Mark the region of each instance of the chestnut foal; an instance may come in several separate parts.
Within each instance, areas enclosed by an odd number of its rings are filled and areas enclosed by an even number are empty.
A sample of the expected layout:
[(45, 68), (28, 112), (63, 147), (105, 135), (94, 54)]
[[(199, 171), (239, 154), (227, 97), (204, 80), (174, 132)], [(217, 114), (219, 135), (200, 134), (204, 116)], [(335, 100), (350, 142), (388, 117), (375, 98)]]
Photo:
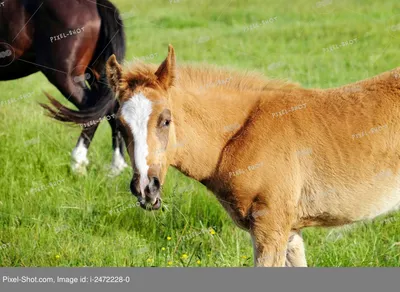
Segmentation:
[(400, 206), (400, 138), (400, 90), (397, 70), (355, 84), (333, 89), (306, 89), (280, 83), (276, 86), (254, 88), (239, 80), (246, 77), (239, 73), (233, 74), (231, 79), (220, 82), (222, 73), (214, 68), (196, 68), (189, 66), (176, 66), (174, 50), (171, 45), (166, 59), (157, 69), (154, 65), (136, 64), (123, 69), (112, 55), (107, 64), (107, 78), (119, 102), (118, 118), (134, 171), (130, 189), (144, 209), (157, 210), (161, 205), (160, 189), (163, 184), (169, 166), (173, 166), (188, 176), (200, 181), (213, 192), (238, 226), (250, 232), (254, 245), (256, 266), (307, 266), (300, 229), (311, 226), (338, 226), (378, 216)]

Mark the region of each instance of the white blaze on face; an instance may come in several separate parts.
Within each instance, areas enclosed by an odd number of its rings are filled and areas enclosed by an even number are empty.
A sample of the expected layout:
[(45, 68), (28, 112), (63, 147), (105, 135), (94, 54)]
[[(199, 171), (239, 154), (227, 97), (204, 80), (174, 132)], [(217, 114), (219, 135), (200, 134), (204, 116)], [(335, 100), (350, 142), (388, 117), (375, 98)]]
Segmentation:
[(144, 188), (149, 184), (148, 175), (149, 166), (147, 164), (148, 148), (147, 141), (148, 123), (150, 115), (152, 111), (152, 102), (141, 93), (136, 94), (123, 104), (121, 111), (122, 117), (129, 126), (132, 132), (134, 141), (134, 157), (135, 165), (140, 175), (140, 187), (142, 195), (144, 194)]

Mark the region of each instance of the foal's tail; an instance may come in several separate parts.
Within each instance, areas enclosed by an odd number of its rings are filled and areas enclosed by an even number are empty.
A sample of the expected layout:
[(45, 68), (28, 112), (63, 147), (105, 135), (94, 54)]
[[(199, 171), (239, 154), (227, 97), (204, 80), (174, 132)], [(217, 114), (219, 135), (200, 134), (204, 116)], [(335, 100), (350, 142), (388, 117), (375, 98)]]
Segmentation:
[(92, 121), (97, 121), (108, 115), (116, 113), (118, 106), (113, 93), (109, 88), (106, 76), (106, 63), (110, 56), (114, 54), (121, 63), (125, 57), (126, 49), (124, 28), (121, 15), (116, 7), (108, 0), (97, 0), (97, 7), (99, 15), (101, 19), (101, 24), (100, 33), (95, 52), (89, 66), (95, 72), (99, 74), (98, 79), (94, 79), (90, 89), (85, 89), (85, 97), (86, 101), (84, 106), (79, 111), (68, 108), (46, 93), (46, 95), (51, 104), (39, 104), (47, 111), (47, 115), (57, 120), (64, 122), (69, 122), (79, 124), (86, 124)]

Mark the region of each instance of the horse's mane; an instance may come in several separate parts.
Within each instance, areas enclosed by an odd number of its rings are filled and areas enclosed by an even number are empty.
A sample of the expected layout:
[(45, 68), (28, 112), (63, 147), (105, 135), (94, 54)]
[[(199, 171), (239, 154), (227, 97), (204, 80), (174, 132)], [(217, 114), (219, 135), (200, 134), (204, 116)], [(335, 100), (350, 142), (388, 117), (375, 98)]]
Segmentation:
[[(177, 74), (175, 82), (175, 86), (188, 90), (193, 91), (222, 87), (239, 91), (262, 91), (278, 89), (286, 89), (299, 88), (300, 84), (282, 80), (265, 78), (261, 73), (248, 71), (246, 72), (240, 72), (236, 70), (205, 64), (197, 65), (186, 64), (177, 66)], [(126, 80), (128, 84), (132, 81), (142, 83), (151, 83), (156, 81), (155, 73), (157, 69), (157, 65), (139, 62), (138, 61), (125, 66), (125, 72)]]

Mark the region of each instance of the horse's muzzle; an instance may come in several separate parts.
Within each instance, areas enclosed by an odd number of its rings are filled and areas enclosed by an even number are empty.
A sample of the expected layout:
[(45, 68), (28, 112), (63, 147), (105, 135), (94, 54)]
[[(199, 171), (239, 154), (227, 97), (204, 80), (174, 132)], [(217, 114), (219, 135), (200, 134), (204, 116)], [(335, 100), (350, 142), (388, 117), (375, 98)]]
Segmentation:
[(130, 187), (132, 194), (136, 196), (142, 208), (148, 210), (156, 210), (160, 209), (161, 205), (162, 205), (161, 200), (160, 192), (161, 186), (159, 179), (156, 177), (150, 177), (148, 185), (144, 189), (144, 194), (143, 196), (139, 190), (139, 178), (134, 178), (131, 182)]

